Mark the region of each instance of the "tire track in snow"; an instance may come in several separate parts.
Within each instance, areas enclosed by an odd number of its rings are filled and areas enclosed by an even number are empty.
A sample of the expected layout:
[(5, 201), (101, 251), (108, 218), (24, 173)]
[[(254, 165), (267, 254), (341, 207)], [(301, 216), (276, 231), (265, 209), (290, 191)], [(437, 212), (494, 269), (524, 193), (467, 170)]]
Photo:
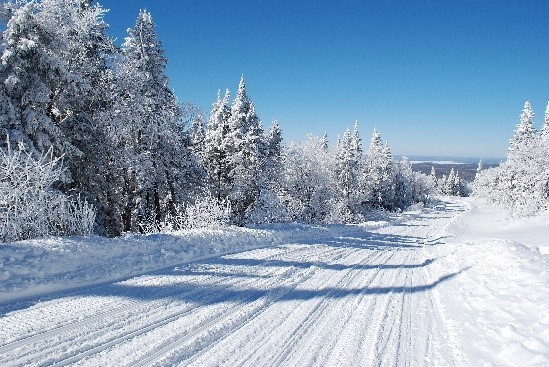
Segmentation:
[[(334, 301), (330, 308), (327, 308), (322, 314), (318, 316), (311, 328), (301, 339), (298, 343), (292, 345), (291, 352), (280, 364), (287, 365), (326, 365), (326, 361), (333, 352), (336, 344), (344, 331), (350, 327), (349, 322), (352, 316), (356, 311), (356, 307), (367, 290), (372, 285), (379, 274), (381, 273), (384, 266), (396, 253), (392, 250), (379, 252), (377, 257), (364, 259), (360, 265), (366, 264), (365, 260), (374, 261), (380, 266), (373, 273), (355, 268), (352, 270), (356, 273), (353, 277), (353, 280), (343, 287), (342, 292), (349, 290), (361, 290), (354, 294), (343, 297)], [(329, 334), (324, 330), (330, 330)], [(382, 260), (380, 264), (378, 260)]]
[[(314, 291), (320, 291), (327, 285), (332, 290), (327, 292), (319, 300), (315, 299), (307, 302), (299, 300), (290, 301), (292, 296), (286, 299), (282, 298), (285, 303), (278, 303), (265, 311), (262, 316), (262, 321), (269, 319), (270, 325), (259, 330), (253, 327), (243, 333), (254, 340), (254, 349), (246, 356), (237, 356), (233, 359), (229, 358), (225, 360), (216, 362), (198, 359), (206, 350), (196, 357), (186, 362), (192, 362), (191, 365), (218, 365), (222, 364), (237, 365), (257, 365), (266, 362), (261, 358), (275, 350), (280, 350), (284, 348), (270, 340), (273, 335), (282, 335), (286, 336), (289, 331), (298, 327), (304, 329), (300, 331), (295, 329), (291, 339), (296, 340), (298, 334), (306, 333), (319, 319), (314, 315), (321, 315), (334, 301), (330, 298), (337, 298), (339, 291), (345, 289), (359, 273), (356, 268), (367, 260), (371, 260), (381, 254), (368, 250), (352, 250), (345, 258), (346, 260), (351, 258), (356, 261), (356, 252), (362, 252), (363, 257), (340, 277), (335, 285), (330, 277), (330, 273), (322, 269), (315, 279), (313, 286)], [(216, 350), (231, 350), (238, 349), (238, 339), (232, 334), (228, 334), (215, 344)], [(269, 355), (268, 365), (274, 365), (280, 364)], [(309, 312), (304, 312), (304, 303), (308, 303)], [(286, 340), (287, 345), (296, 345), (290, 340)], [(306, 284), (301, 284), (299, 288), (304, 288)], [(235, 344), (230, 343), (236, 339)], [(322, 279), (317, 279), (320, 275)], [(216, 354), (211, 352), (208, 354)]]
[[(403, 340), (409, 337), (409, 331), (405, 328), (409, 325), (402, 319), (405, 317), (412, 317), (405, 312), (406, 305), (409, 300), (408, 292), (403, 291), (409, 283), (408, 269), (401, 268), (395, 269), (395, 276), (393, 283), (403, 284), (398, 292), (390, 291), (387, 296), (388, 302), (385, 308), (380, 327), (377, 331), (374, 347), (373, 360), (373, 365), (382, 366), (394, 366), (399, 365), (399, 353), (405, 354), (404, 361), (410, 360), (407, 354), (409, 344), (407, 340)], [(406, 346), (402, 347), (403, 341)]]
[[(350, 365), (368, 365), (373, 362), (374, 358), (373, 347), (377, 339), (378, 332), (390, 297), (386, 296), (377, 296), (366, 291), (361, 295), (347, 323), (341, 333), (332, 351), (325, 364), (327, 366), (339, 366), (342, 361), (348, 361)], [(395, 255), (393, 251), (393, 256), (382, 265), (369, 285), (371, 287), (385, 287), (389, 284), (393, 285), (396, 276), (396, 272), (389, 272), (386, 268), (387, 264)]]
[[(7, 339), (0, 346), (0, 354), (8, 349), (17, 347), (24, 342), (40, 336), (45, 336), (56, 331), (64, 332), (72, 328), (80, 327), (89, 322), (97, 321), (103, 316), (112, 316), (118, 313), (126, 312), (144, 306), (140, 300), (125, 299), (121, 297), (111, 297), (104, 302), (102, 297), (99, 309), (114, 305), (114, 308), (87, 316), (82, 317), (80, 312), (89, 312), (89, 303), (85, 297), (68, 299), (64, 298), (45, 303), (42, 307), (33, 309), (26, 312), (15, 312), (4, 322), (0, 321), (0, 329), (6, 333), (25, 335), (20, 338)], [(283, 247), (282, 252), (272, 254), (260, 259), (267, 260), (287, 255), (292, 252), (304, 251), (300, 248)], [(218, 279), (212, 283), (206, 283), (220, 277), (216, 275), (202, 277), (200, 284), (214, 285), (225, 280)], [(56, 324), (54, 328), (33, 333), (31, 330), (44, 324)], [(167, 289), (154, 294), (158, 299), (170, 295), (174, 291)], [(92, 286), (86, 289), (108, 289), (108, 285)], [(66, 312), (70, 312), (78, 320), (66, 319)], [(207, 264), (207, 262), (198, 261), (184, 264), (185, 266), (196, 264)], [(73, 295), (78, 296), (87, 292), (86, 290), (80, 290)], [(52, 316), (63, 314), (64, 318), (56, 318), (52, 320)], [(28, 324), (27, 329), (21, 330), (22, 324)], [(51, 307), (49, 311), (45, 312), (45, 307)], [(185, 275), (194, 276), (192, 272)], [(19, 328), (16, 333), (15, 327)], [(271, 247), (266, 250), (273, 250)], [(134, 277), (138, 279), (143, 277)], [(160, 305), (161, 301), (156, 304)]]
[[(99, 323), (100, 320), (111, 319), (118, 317), (126, 324), (131, 323), (133, 317), (141, 318), (143, 313), (152, 312), (157, 311), (159, 307), (169, 301), (163, 300), (150, 303), (137, 302), (134, 307), (127, 308), (114, 313), (107, 312), (103, 313), (99, 319), (94, 316), (85, 320), (77, 321), (73, 324), (59, 327), (2, 346), (0, 350), (1, 359), (7, 358), (10, 352), (19, 351), (19, 358), (11, 358), (6, 361), (6, 365), (17, 365), (24, 364), (31, 359), (37, 357), (31, 353), (41, 341), (44, 347), (38, 352), (46, 356), (47, 364), (56, 363), (55, 359), (48, 358), (48, 352), (61, 349), (65, 349), (65, 355), (71, 348), (75, 348), (73, 339), (77, 339), (83, 335), (89, 339), (92, 339), (90, 333), (86, 331), (86, 327), (108, 326), (112, 330), (117, 324), (104, 325)], [(202, 296), (205, 301), (212, 301), (212, 298), (208, 299), (207, 296), (215, 296), (213, 292), (205, 292), (206, 287), (211, 287), (213, 285), (202, 282), (194, 289), (189, 292), (182, 294), (188, 296), (198, 294)], [(189, 311), (193, 307), (187, 306), (184, 310), (168, 316), (156, 322), (157, 327), (168, 322), (166, 320), (174, 320)], [(290, 254), (294, 252), (299, 253), (303, 252), (303, 248), (298, 248), (293, 251), (284, 251), (258, 260), (265, 260), (265, 263), (273, 259)], [(226, 286), (230, 286), (236, 283), (243, 283), (239, 278), (232, 279), (220, 278), (214, 284), (222, 284)], [(161, 292), (160, 296), (165, 297), (170, 295), (175, 295), (180, 296), (176, 287), (166, 292)], [(139, 330), (144, 333), (150, 329), (145, 326)], [(61, 342), (64, 338), (67, 342)], [(205, 287), (199, 285), (204, 283)], [(100, 328), (98, 332), (103, 332)], [(127, 311), (131, 314), (126, 315)], [(254, 280), (248, 280), (250, 283)], [(71, 361), (75, 360), (74, 356)], [(223, 300), (218, 298), (219, 301)]]
[[(143, 362), (139, 362), (134, 366), (142, 366), (151, 365), (169, 354), (175, 355), (178, 364), (184, 361), (186, 365), (190, 365), (198, 358), (236, 331), (254, 320), (272, 305), (278, 302), (299, 285), (308, 280), (315, 275), (318, 269), (310, 269), (304, 274), (298, 274), (298, 278), (289, 278), (278, 283), (272, 284), (276, 286), (276, 292), (270, 291), (266, 288), (266, 294), (255, 302), (251, 307), (246, 306), (251, 311), (242, 312), (241, 305), (236, 307), (234, 312), (230, 314), (221, 316), (230, 321), (223, 323), (223, 326), (217, 325), (213, 322), (209, 322), (205, 326), (213, 328), (215, 332), (210, 332), (204, 327), (192, 332), (191, 334), (182, 336), (146, 358)], [(336, 254), (338, 256), (330, 260), (337, 260), (344, 254), (345, 250), (341, 249)], [(185, 349), (184, 356), (177, 353), (180, 349)], [(318, 251), (310, 254), (318, 258)], [(238, 313), (240, 317), (231, 317)], [(351, 254), (345, 254), (348, 258)], [(329, 252), (336, 252), (330, 249)], [(196, 338), (200, 342), (195, 342)]]

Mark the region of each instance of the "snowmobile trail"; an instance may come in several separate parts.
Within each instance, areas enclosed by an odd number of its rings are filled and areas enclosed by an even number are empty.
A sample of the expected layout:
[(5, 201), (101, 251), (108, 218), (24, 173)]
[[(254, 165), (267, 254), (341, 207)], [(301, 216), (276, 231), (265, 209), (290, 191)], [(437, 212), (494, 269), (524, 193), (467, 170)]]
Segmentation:
[(105, 285), (84, 288), (74, 292), (31, 302), (29, 306), (0, 316), (0, 366), (80, 365), (155, 366), (191, 365), (199, 366), (420, 366), (457, 364), (455, 347), (436, 295), (436, 285), (455, 276), (452, 272), (439, 279), (431, 279), (427, 268), (436, 260), (426, 256), (425, 246), (432, 246), (444, 234), (440, 231), (465, 209), (459, 202), (402, 219), (395, 224), (371, 231), (355, 226), (349, 226), (348, 235), (259, 249), (203, 260)]

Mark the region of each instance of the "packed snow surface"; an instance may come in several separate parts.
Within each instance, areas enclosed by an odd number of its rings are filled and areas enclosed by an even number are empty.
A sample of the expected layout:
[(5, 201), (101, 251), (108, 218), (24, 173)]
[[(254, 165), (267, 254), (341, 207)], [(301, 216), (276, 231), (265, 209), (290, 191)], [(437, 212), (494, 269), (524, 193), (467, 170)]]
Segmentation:
[[(147, 236), (128, 236), (120, 239), (82, 238), (34, 240), (0, 246), (0, 366), (84, 365), (89, 366), (178, 366), (316, 366), (549, 366), (549, 258), (537, 250), (548, 244), (547, 222), (543, 216), (526, 221), (505, 220), (501, 212), (472, 199), (446, 199), (434, 208), (419, 208), (397, 216), (387, 216), (353, 226), (274, 226), (257, 229), (233, 228)], [(520, 244), (524, 234), (527, 244)]]

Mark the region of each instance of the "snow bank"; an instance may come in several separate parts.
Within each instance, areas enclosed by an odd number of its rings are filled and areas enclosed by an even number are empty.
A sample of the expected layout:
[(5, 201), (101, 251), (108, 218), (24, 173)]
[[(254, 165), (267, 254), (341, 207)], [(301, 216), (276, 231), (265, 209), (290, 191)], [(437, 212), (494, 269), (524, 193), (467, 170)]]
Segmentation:
[[(180, 264), (194, 260), (256, 248), (267, 247), (285, 243), (298, 242), (309, 242), (312, 237), (316, 242), (339, 235), (347, 235), (354, 230), (343, 226), (321, 226), (290, 224), (265, 226), (258, 228), (227, 227), (222, 229), (198, 229), (167, 234), (138, 235), (134, 234), (112, 239), (97, 236), (85, 237), (54, 237), (30, 240), (7, 244), (0, 244), (0, 302), (88, 285), (121, 279), (151, 271)], [(354, 231), (365, 231), (357, 226)]]
[[(541, 254), (536, 248), (549, 242), (549, 232), (544, 221), (539, 218), (528, 221), (512, 221), (496, 208), (487, 206), (469, 198), (466, 204), (471, 209), (455, 219), (446, 230), (448, 237), (442, 243), (424, 248), (426, 258), (436, 259), (428, 269), (429, 275), (433, 280), (449, 272), (460, 274), (450, 281), (440, 284), (435, 291), (445, 313), (453, 340), (462, 352), (460, 364), (482, 366), (518, 366), (549, 365), (549, 256)], [(528, 245), (521, 244), (512, 239), (525, 241)]]
[(465, 201), (469, 208), (467, 215), (460, 217), (449, 233), (463, 241), (473, 242), (491, 240), (505, 240), (520, 243), (532, 248), (536, 248), (543, 253), (549, 254), (549, 210), (540, 213), (533, 217), (519, 218), (515, 218), (510, 215), (509, 211), (501, 206), (489, 205), (476, 198), (466, 198)]
[(244, 249), (269, 246), (278, 243), (279, 238), (269, 231), (230, 227), (217, 230), (194, 230), (170, 234), (132, 235), (111, 239), (100, 237), (74, 237), (62, 238), (56, 237), (23, 241), (10, 244), (0, 244), (0, 302), (16, 298), (122, 278), (200, 258), (218, 255)]

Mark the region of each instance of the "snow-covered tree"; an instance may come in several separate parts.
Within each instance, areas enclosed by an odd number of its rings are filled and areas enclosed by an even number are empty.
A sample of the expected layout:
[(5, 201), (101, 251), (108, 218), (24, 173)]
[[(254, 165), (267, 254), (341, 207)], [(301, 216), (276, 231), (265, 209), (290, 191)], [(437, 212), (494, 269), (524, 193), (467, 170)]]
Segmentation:
[(546, 117), (540, 135), (536, 135), (533, 125), (534, 114), (528, 101), (526, 101), (520, 120), (509, 148), (508, 159), (498, 167), (484, 170), (478, 174), (473, 185), (473, 194), (485, 197), (495, 203), (501, 204), (509, 208), (513, 215), (521, 216), (535, 214), (549, 205), (549, 154), (549, 144), (546, 138)]
[(284, 152), (284, 170), (282, 180), (284, 194), (285, 220), (312, 223), (319, 223), (325, 221), (331, 210), (331, 200), (333, 195), (332, 166), (330, 154), (324, 150), (323, 140), (315, 136), (308, 136), (304, 142), (291, 142)]
[(481, 173), (483, 169), (482, 158), (481, 161), (480, 159), (477, 167), (476, 172), (476, 173), (475, 177), (479, 176)]
[(210, 187), (212, 192), (218, 201), (226, 199), (229, 193), (229, 168), (228, 135), (228, 122), (230, 115), (229, 101), (230, 97), (228, 88), (222, 100), (220, 90), (216, 102), (214, 102), (207, 126), (205, 136), (205, 147), (204, 145), (205, 165)]
[(59, 125), (61, 121), (58, 115), (64, 113), (56, 108), (51, 97), (61, 90), (72, 90), (75, 76), (68, 71), (67, 64), (56, 51), (56, 39), (48, 30), (48, 24), (43, 24), (39, 18), (41, 3), (27, 2), (14, 9), (2, 37), (0, 72), (0, 135), (9, 136), (13, 141), (25, 144), (26, 149), (37, 157), (54, 145), (58, 155), (67, 154), (72, 155), (76, 150), (65, 137)]
[(150, 13), (142, 10), (138, 16), (134, 27), (128, 30), (129, 35), (122, 46), (123, 59), (118, 69), (119, 88), (121, 97), (117, 107), (120, 112), (119, 128), (121, 132), (121, 148), (125, 151), (127, 167), (124, 177), (124, 191), (126, 195), (126, 203), (122, 215), (124, 230), (137, 231), (141, 222), (148, 221), (161, 222), (166, 214), (172, 212), (185, 201), (186, 195), (183, 189), (192, 165), (180, 118), (180, 110), (178, 102), (168, 85), (168, 79), (165, 72), (167, 62)]
[(434, 189), (438, 189), (438, 180), (436, 175), (436, 171), (434, 167), (434, 166), (431, 167), (430, 178)]
[(536, 131), (534, 125), (534, 114), (530, 102), (526, 101), (522, 112), (520, 116), (520, 120), (516, 127), (514, 136), (510, 141), (510, 146), (508, 152), (509, 159), (513, 159), (517, 158), (520, 159), (521, 152), (527, 151), (534, 144), (536, 137)]
[(190, 144), (190, 148), (199, 161), (201, 166), (204, 164), (205, 144), (206, 126), (205, 119), (205, 115), (202, 109), (198, 106), (190, 102), (181, 103), (181, 110), (183, 125), (189, 127), (188, 132)]
[(230, 183), (230, 187), (228, 195), (236, 222), (240, 224), (244, 223), (247, 210), (253, 205), (259, 194), (259, 170), (265, 154), (265, 146), (263, 136), (263, 130), (260, 119), (256, 113), (254, 105), (247, 93), (243, 76), (239, 84), (237, 94), (231, 106), (231, 112), (228, 122), (228, 127), (226, 143), (227, 150), (228, 176)]
[(247, 211), (247, 219), (253, 223), (267, 223), (280, 222), (284, 217), (283, 191), (282, 187), (283, 159), (282, 131), (278, 121), (274, 119), (265, 137), (265, 153), (260, 166), (260, 171), (258, 179), (259, 194), (255, 202)]
[(393, 188), (394, 173), (392, 167), (393, 162), (390, 150), (388, 144), (384, 144), (379, 133), (374, 129), (366, 158), (364, 169), (364, 173), (361, 181), (361, 185), (365, 196), (366, 201), (370, 207), (379, 208), (386, 208), (390, 209), (394, 195)]
[(544, 122), (541, 130), (541, 134), (542, 139), (547, 140), (549, 140), (549, 101), (548, 101), (544, 116)]
[(321, 139), (322, 143), (323, 150), (327, 152), (329, 148), (329, 141), (328, 136), (326, 131), (325, 131)]

